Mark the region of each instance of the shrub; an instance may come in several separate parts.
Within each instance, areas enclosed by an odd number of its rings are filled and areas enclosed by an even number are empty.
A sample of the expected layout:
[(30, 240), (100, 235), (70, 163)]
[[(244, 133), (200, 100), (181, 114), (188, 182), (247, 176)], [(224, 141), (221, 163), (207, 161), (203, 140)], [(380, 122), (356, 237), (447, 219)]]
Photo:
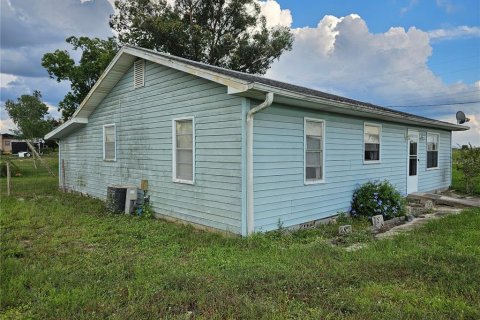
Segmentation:
[(464, 179), (465, 189), (466, 193), (473, 193), (475, 189), (474, 181), (478, 177), (480, 177), (480, 148), (473, 147), (470, 143), (469, 145), (464, 145), (460, 150), (460, 155), (455, 159), (456, 163), (456, 168), (463, 173)]
[(363, 216), (370, 217), (381, 214), (385, 220), (400, 216), (404, 216), (406, 211), (404, 198), (399, 191), (396, 190), (394, 186), (386, 180), (382, 182), (376, 181), (370, 181), (356, 188), (353, 194), (350, 213), (353, 216)]

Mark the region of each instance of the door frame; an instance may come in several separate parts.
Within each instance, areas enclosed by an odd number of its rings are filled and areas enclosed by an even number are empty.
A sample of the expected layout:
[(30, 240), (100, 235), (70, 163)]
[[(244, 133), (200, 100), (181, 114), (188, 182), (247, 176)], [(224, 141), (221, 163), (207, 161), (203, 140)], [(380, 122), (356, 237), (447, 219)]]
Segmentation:
[[(408, 194), (419, 191), (418, 190), (418, 186), (419, 166), (419, 151), (420, 137), (420, 133), (418, 129), (408, 129), (407, 132), (407, 144), (406, 171), (406, 193)], [(414, 176), (410, 176), (410, 140), (411, 142), (410, 136), (412, 135), (416, 135), (417, 137), (417, 151), (416, 155), (417, 159), (417, 166), (416, 175)], [(409, 181), (414, 184), (414, 186), (409, 188)], [(415, 179), (411, 178), (409, 177), (415, 177)]]

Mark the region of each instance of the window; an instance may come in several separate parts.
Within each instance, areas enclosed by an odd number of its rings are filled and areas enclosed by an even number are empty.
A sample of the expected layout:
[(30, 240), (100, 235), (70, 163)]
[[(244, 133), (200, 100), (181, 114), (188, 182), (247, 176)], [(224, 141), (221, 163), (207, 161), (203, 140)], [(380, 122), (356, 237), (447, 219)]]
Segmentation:
[(380, 162), (380, 153), (381, 131), (381, 125), (372, 124), (364, 123), (364, 162), (369, 163), (376, 162)]
[(195, 145), (194, 124), (194, 120), (193, 116), (188, 118), (182, 118), (173, 120), (173, 162), (173, 181), (194, 184), (195, 162)]
[(116, 129), (115, 124), (110, 124), (108, 125), (104, 125), (103, 128), (103, 159), (106, 161), (115, 161), (116, 159)]
[(439, 138), (439, 134), (431, 133), (427, 133), (427, 169), (432, 168), (438, 168), (438, 152)]
[(10, 140), (5, 140), (5, 146), (10, 146), (11, 144)]
[(145, 70), (144, 65), (145, 67), (145, 61), (143, 60), (138, 60), (134, 62), (134, 88), (139, 88), (144, 86), (144, 76)]
[(309, 184), (323, 182), (324, 178), (324, 137), (325, 123), (323, 120), (306, 118), (304, 120), (304, 166), (305, 170), (304, 183)]

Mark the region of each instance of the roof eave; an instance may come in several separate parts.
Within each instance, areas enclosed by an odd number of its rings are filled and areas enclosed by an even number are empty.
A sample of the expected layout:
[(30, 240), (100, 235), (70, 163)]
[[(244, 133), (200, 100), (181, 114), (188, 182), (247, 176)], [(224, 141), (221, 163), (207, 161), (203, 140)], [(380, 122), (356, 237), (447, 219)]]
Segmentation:
[(382, 109), (375, 108), (362, 105), (357, 105), (352, 103), (339, 101), (300, 93), (274, 87), (259, 83), (254, 83), (249, 86), (250, 89), (245, 91), (240, 95), (247, 95), (249, 90), (255, 98), (255, 92), (263, 92), (261, 93), (272, 92), (278, 96), (282, 96), (291, 99), (293, 101), (298, 100), (312, 103), (310, 107), (316, 109), (318, 104), (328, 106), (332, 106), (339, 109), (327, 111), (349, 114), (361, 114), (373, 118), (395, 122), (416, 125), (422, 125), (430, 127), (454, 131), (463, 131), (471, 129), (467, 126), (448, 123), (432, 119), (423, 119), (413, 116), (401, 115), (397, 113)]
[(70, 133), (84, 126), (88, 123), (88, 118), (83, 118), (77, 117), (69, 120), (64, 123), (47, 134), (44, 136), (45, 140), (52, 139), (60, 139), (64, 137)]

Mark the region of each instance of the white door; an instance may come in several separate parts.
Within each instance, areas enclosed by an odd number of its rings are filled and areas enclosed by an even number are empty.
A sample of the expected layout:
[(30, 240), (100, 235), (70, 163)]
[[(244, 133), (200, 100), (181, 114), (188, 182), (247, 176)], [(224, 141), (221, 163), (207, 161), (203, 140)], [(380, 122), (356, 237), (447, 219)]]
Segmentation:
[(418, 156), (419, 132), (412, 130), (408, 130), (408, 139), (407, 148), (408, 146), (407, 155), (407, 194), (413, 193), (418, 191), (418, 165), (419, 161)]

